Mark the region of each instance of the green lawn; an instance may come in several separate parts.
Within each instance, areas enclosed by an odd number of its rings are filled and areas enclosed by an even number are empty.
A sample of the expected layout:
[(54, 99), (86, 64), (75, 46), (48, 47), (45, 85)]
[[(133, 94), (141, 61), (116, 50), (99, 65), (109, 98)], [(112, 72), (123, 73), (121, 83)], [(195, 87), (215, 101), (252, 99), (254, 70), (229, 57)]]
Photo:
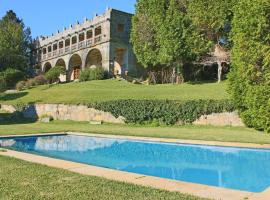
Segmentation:
[(266, 144), (270, 144), (270, 135), (250, 129), (241, 127), (224, 127), (202, 126), (184, 126), (162, 127), (151, 127), (135, 125), (114, 125), (110, 124), (96, 125), (91, 125), (86, 122), (56, 121), (55, 121), (48, 124), (44, 123), (27, 123), (0, 125), (0, 135), (17, 134), (32, 134), (37, 133), (60, 132), (68, 131), (79, 132), (102, 134), (110, 134), (119, 135), (136, 136), (153, 137), (168, 138), (185, 139), (198, 140), (215, 141), (236, 142), (249, 143)]
[(0, 156), (0, 200), (29, 200), (33, 199), (37, 200), (42, 199), (46, 200), (50, 199), (59, 200), (75, 199), (80, 200), (130, 200), (134, 199), (141, 200), (196, 200), (202, 199), (191, 196), (178, 193), (174, 193), (130, 184), (108, 180), (101, 178), (82, 175), (59, 169), (50, 168), (45, 166), (34, 164), (11, 158)]
[(41, 86), (15, 94), (7, 94), (1, 97), (0, 98), (0, 103), (13, 104), (20, 102), (27, 103), (65, 103), (69, 104), (86, 103), (90, 103), (100, 101), (104, 101), (120, 99), (157, 99), (180, 100), (203, 99), (227, 99), (228, 95), (226, 91), (226, 82), (219, 84), (215, 83), (193, 84), (186, 83), (181, 85), (149, 85), (151, 86), (133, 84), (125, 81), (111, 80), (104, 80), (102, 81), (95, 81), (79, 83), (72, 83), (56, 85), (51, 85)]

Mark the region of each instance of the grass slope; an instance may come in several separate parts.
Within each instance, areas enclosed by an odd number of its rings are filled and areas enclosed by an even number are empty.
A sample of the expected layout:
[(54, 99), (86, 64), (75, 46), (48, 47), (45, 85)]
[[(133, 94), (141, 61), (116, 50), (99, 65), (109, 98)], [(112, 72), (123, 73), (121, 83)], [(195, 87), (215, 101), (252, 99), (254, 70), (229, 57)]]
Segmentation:
[(216, 141), (233, 142), (251, 143), (264, 144), (270, 144), (270, 135), (259, 132), (252, 129), (245, 128), (239, 127), (224, 127), (202, 126), (188, 126), (156, 127), (152, 127), (132, 125), (113, 125), (109, 124), (97, 125), (91, 125), (86, 122), (56, 121), (55, 121), (48, 124), (44, 123), (28, 123), (0, 125), (0, 136), (8, 135), (25, 134), (43, 133), (54, 132), (63, 132), (67, 131), (103, 134), (125, 135), (130, 136), (158, 137), (163, 138), (189, 139), (194, 140)]
[(201, 199), (192, 196), (169, 192), (125, 183), (107, 180), (102, 178), (86, 176), (70, 172), (64, 170), (51, 168), (44, 166), (30, 163), (11, 158), (0, 156), (0, 199), (7, 200), (26, 200), (33, 199), (37, 200), (44, 199), (65, 200), (67, 199), (90, 200), (126, 200), (130, 199), (147, 200), (155, 199), (156, 200), (162, 199), (171, 200), (197, 200)]
[(180, 100), (203, 99), (225, 99), (229, 97), (226, 91), (226, 82), (219, 84), (215, 83), (195, 84), (195, 85), (186, 83), (181, 85), (149, 85), (151, 86), (131, 84), (125, 81), (109, 80), (104, 80), (102, 81), (95, 81), (79, 83), (72, 83), (56, 85), (51, 85), (41, 86), (15, 94), (6, 94), (0, 98), (0, 103), (15, 104), (19, 102), (28, 103), (64, 103), (68, 104), (87, 103), (120, 99), (157, 99)]

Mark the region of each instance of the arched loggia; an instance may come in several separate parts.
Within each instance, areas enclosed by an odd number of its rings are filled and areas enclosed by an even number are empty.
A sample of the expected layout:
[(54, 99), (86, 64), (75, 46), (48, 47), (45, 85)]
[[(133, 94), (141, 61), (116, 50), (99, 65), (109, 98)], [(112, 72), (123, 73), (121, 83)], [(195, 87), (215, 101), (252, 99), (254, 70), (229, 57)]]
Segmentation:
[(86, 58), (86, 68), (93, 68), (102, 67), (102, 56), (101, 52), (97, 49), (92, 49), (94, 50), (90, 50)]
[(81, 57), (77, 54), (75, 54), (70, 58), (68, 68), (68, 79), (71, 81), (78, 79), (79, 79), (81, 68), (82, 70), (82, 61)]
[(48, 72), (52, 67), (51, 63), (49, 62), (48, 62), (44, 64), (44, 68), (43, 69), (44, 73)]

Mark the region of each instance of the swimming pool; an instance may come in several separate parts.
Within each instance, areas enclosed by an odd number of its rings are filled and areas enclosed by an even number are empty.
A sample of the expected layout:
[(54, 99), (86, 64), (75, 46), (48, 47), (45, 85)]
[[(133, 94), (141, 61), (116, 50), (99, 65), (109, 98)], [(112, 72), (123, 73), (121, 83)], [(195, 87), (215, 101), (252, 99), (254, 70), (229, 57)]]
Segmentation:
[(71, 135), (57, 135), (53, 136), (22, 137), (10, 138), (4, 138), (0, 139), (0, 146), (8, 149), (40, 155), (102, 167), (152, 176), (207, 185), (252, 192), (262, 192), (270, 186), (270, 150), (264, 150), (240, 148), (223, 147), (166, 143), (138, 141), (130, 140)]

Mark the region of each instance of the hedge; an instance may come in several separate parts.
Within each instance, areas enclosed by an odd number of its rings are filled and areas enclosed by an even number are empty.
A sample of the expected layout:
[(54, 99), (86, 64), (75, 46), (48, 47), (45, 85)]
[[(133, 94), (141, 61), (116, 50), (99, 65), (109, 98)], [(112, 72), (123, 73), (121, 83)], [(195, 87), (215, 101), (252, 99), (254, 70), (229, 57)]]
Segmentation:
[(105, 79), (105, 72), (103, 68), (100, 67), (94, 68), (85, 69), (85, 70), (81, 72), (79, 80), (81, 82), (96, 80), (101, 80)]
[(106, 112), (110, 112), (116, 117), (120, 116), (124, 117), (127, 123), (136, 123), (140, 124), (147, 123), (156, 122), (160, 125), (163, 124), (167, 125), (182, 124), (189, 124), (195, 121), (203, 115), (214, 113), (231, 112), (235, 110), (235, 108), (232, 102), (228, 100), (193, 100), (182, 102), (163, 100), (118, 100), (114, 101), (102, 102), (90, 104), (87, 106)]
[(6, 69), (5, 71), (1, 72), (0, 73), (1, 82), (6, 82), (4, 83), (7, 88), (11, 88), (15, 86), (17, 82), (18, 82), (25, 79), (25, 77), (24, 73), (19, 70), (11, 68)]

